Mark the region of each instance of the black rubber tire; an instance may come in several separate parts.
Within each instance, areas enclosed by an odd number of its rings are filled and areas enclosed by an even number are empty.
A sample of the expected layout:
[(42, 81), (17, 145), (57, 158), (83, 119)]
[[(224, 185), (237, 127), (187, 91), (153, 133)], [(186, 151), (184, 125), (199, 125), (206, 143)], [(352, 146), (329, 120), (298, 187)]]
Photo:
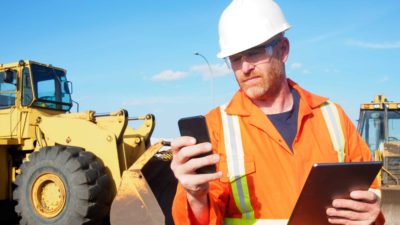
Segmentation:
[[(110, 176), (106, 172), (103, 163), (97, 159), (95, 155), (89, 152), (85, 152), (82, 148), (66, 146), (43, 147), (40, 151), (31, 154), (28, 161), (24, 162), (21, 166), (21, 174), (17, 176), (16, 181), (17, 188), (13, 191), (13, 197), (18, 203), (14, 209), (21, 218), (20, 225), (71, 225), (94, 224), (104, 224), (104, 219), (108, 214), (112, 196)], [(66, 191), (66, 202), (61, 212), (56, 216), (52, 218), (44, 218), (37, 213), (32, 204), (30, 195), (35, 179), (45, 172), (56, 175), (63, 181)]]

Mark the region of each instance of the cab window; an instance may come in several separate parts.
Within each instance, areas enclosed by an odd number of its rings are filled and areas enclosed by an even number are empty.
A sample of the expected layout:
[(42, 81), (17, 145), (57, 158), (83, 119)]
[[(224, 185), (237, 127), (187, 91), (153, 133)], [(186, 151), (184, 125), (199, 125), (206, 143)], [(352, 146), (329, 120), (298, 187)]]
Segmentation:
[(17, 71), (13, 70), (7, 70), (3, 71), (0, 71), (0, 108), (5, 108), (16, 105), (15, 104), (16, 94), (17, 84), (16, 86), (17, 78), (16, 80)]
[(25, 67), (23, 70), (22, 79), (22, 105), (25, 106), (30, 105), (30, 104), (33, 100), (33, 98), (31, 82), (29, 71), (29, 69)]

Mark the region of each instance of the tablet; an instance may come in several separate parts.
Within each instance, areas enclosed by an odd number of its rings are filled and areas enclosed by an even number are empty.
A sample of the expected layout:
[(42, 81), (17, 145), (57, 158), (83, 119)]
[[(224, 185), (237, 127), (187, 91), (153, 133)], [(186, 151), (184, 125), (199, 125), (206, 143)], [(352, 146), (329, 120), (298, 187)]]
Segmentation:
[(335, 163), (324, 163), (314, 164), (305, 183), (287, 225), (310, 225), (308, 224), (322, 225), (329, 224), (326, 213), (326, 209), (331, 206), (333, 199), (342, 198), (350, 198), (350, 192), (354, 190), (368, 190), (371, 184), (377, 175), (382, 166), (382, 162), (378, 161), (372, 162)]

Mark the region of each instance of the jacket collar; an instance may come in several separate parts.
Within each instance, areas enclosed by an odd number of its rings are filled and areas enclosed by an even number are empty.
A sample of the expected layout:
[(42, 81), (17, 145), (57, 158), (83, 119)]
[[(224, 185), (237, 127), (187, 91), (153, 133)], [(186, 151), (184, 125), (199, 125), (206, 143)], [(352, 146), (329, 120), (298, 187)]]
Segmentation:
[[(227, 114), (234, 115), (247, 118), (250, 124), (264, 131), (274, 139), (278, 141), (282, 139), (281, 136), (270, 120), (268, 118), (247, 96), (242, 90), (238, 90), (231, 100), (227, 106), (225, 110)], [(327, 98), (318, 96), (311, 93), (303, 89), (296, 83), (288, 79), (289, 85), (297, 91), (300, 97), (299, 109), (298, 118), (298, 125), (297, 130), (300, 130), (304, 120), (308, 117), (308, 115), (312, 114), (314, 109), (321, 106), (325, 101), (326, 103)], [(288, 150), (290, 152), (289, 148), (286, 147)], [(283, 146), (287, 146), (284, 143)]]
[[(253, 112), (257, 111), (261, 111), (240, 88), (235, 94), (227, 106), (226, 111), (228, 114), (242, 116), (250, 116)], [(291, 80), (287, 78), (289, 85), (293, 88), (299, 93), (300, 99), (300, 112), (303, 112), (307, 114), (311, 113), (312, 109), (319, 107), (329, 98), (322, 97), (311, 93), (301, 88), (298, 84)]]

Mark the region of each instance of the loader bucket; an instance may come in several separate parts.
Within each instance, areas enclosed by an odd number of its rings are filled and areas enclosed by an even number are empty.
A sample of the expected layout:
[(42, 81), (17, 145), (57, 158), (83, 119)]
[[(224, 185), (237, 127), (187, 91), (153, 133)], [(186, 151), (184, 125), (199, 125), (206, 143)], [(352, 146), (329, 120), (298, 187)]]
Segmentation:
[(394, 186), (382, 187), (382, 210), (384, 214), (386, 222), (385, 224), (390, 225), (394, 225), (399, 224), (400, 218), (400, 185), (396, 185)]
[(118, 189), (117, 194), (111, 206), (110, 219), (112, 225), (140, 224), (141, 225), (165, 225), (165, 217), (156, 199), (141, 170), (146, 164), (165, 144), (165, 142), (159, 142), (153, 145), (141, 155), (139, 159), (127, 170), (123, 172), (121, 183)]

